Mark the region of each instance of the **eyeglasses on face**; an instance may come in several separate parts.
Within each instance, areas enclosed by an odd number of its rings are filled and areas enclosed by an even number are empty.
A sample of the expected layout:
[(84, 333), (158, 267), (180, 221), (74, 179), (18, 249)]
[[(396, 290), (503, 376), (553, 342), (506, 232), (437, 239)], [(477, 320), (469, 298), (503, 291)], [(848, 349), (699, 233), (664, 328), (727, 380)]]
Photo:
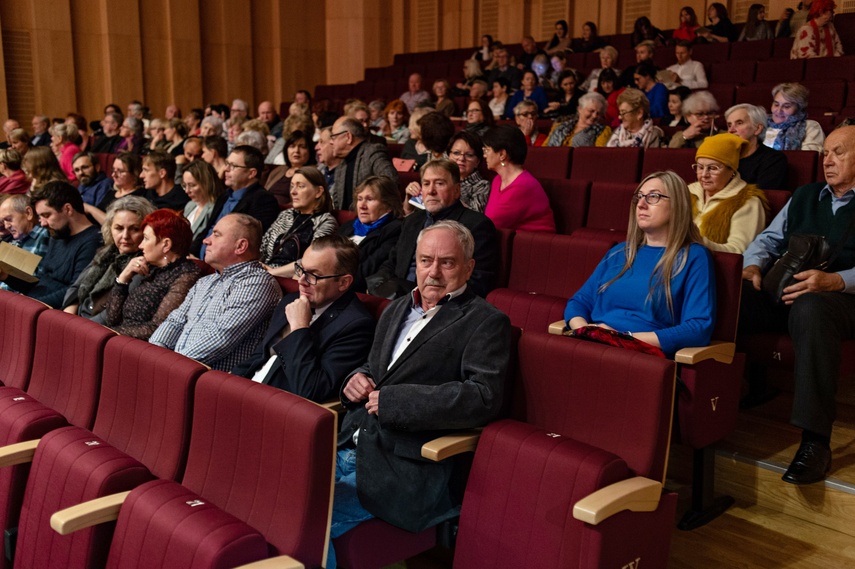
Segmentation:
[(478, 157), (473, 153), (469, 153), (458, 151), (453, 151), (449, 153), (450, 158), (457, 159), (464, 158), (467, 160), (473, 160)]
[(329, 139), (333, 139), (338, 136), (339, 136), (348, 132), (346, 129), (345, 131), (341, 131), (337, 133), (330, 133), (329, 137), (331, 138)]
[(529, 118), (535, 118), (537, 117), (537, 113), (533, 111), (525, 111), (517, 114), (517, 116)]
[(226, 169), (232, 170), (233, 169), (248, 169), (248, 166), (242, 165), (238, 165), (230, 162), (226, 162)]
[(700, 111), (702, 112), (698, 112), (692, 113), (692, 114), (698, 117), (716, 117), (718, 116), (716, 112), (712, 111)]
[(636, 108), (635, 108), (625, 111), (620, 111), (618, 115), (622, 118), (627, 115), (629, 115), (637, 112), (639, 110)]
[(723, 171), (725, 167), (720, 165), (713, 164), (707, 165), (703, 165), (696, 163), (691, 165), (696, 174), (702, 174), (707, 172), (714, 176), (718, 175)]
[(651, 192), (647, 194), (643, 194), (640, 190), (633, 195), (633, 203), (637, 203), (643, 199), (645, 200), (648, 205), (655, 205), (659, 203), (661, 199), (670, 199), (670, 197), (666, 195), (656, 192)]
[(299, 262), (295, 262), (294, 273), (297, 280), (301, 279), (305, 276), (307, 282), (310, 286), (314, 286), (321, 280), (335, 278), (343, 276), (343, 274), (326, 275), (324, 276), (315, 274), (305, 270)]

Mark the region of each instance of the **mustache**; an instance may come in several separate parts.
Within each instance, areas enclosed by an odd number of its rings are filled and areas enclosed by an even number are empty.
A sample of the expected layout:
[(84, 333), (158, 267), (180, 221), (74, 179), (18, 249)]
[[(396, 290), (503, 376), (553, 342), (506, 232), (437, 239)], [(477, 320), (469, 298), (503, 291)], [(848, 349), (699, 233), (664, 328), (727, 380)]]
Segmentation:
[(424, 282), (425, 287), (426, 286), (438, 286), (443, 287), (447, 284), (441, 280), (432, 278), (431, 277), (427, 277)]

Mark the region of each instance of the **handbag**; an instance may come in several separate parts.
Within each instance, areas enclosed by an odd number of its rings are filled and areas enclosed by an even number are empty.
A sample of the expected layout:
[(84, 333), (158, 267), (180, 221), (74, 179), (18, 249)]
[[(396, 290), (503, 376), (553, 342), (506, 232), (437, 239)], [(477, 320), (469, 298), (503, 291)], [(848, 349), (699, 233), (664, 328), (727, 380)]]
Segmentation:
[(574, 337), (579, 339), (613, 346), (640, 352), (657, 357), (662, 358), (666, 357), (663, 351), (657, 347), (637, 339), (630, 335), (613, 330), (606, 329), (593, 325), (588, 325), (572, 330), (566, 327), (562, 335)]
[(795, 234), (790, 237), (787, 251), (775, 263), (762, 280), (762, 289), (776, 302), (780, 303), (783, 295), (783, 290), (796, 282), (792, 275), (808, 270), (824, 270), (831, 262), (837, 251), (833, 251), (825, 237), (820, 235), (802, 234)]

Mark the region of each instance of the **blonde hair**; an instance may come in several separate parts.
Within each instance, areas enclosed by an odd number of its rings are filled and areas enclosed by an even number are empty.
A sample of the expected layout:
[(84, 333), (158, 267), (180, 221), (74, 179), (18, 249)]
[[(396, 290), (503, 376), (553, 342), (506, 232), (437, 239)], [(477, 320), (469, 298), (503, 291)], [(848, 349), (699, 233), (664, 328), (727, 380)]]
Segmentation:
[[(665, 298), (672, 320), (674, 316), (673, 298), (671, 292), (671, 279), (680, 273), (686, 266), (690, 244), (702, 242), (700, 233), (693, 220), (691, 196), (684, 180), (671, 170), (652, 173), (643, 179), (636, 189), (636, 193), (650, 180), (657, 179), (661, 181), (670, 199), (671, 210), (665, 252), (655, 266), (651, 275), (650, 286), (647, 297), (649, 301), (659, 287), (664, 288)], [(646, 244), (646, 235), (638, 226), (635, 211), (637, 202), (634, 198), (631, 203), (628, 230), (624, 249), (626, 260), (622, 269), (614, 278), (599, 287), (600, 294), (632, 267), (639, 248)]]

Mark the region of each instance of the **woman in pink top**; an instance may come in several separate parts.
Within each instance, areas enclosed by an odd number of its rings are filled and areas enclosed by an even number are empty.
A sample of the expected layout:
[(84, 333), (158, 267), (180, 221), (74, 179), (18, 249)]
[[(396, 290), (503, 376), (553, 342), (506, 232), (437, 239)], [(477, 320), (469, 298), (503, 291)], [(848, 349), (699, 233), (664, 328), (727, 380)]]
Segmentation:
[(523, 168), (528, 149), (525, 137), (519, 129), (509, 125), (504, 125), (489, 129), (483, 136), (484, 154), (487, 167), (498, 174), (493, 180), (489, 199), (484, 212), (493, 222), (496, 228), (527, 231), (555, 232), (555, 222), (548, 198), (543, 188), (533, 175)]
[(81, 151), (79, 146), (73, 142), (80, 135), (76, 125), (67, 123), (54, 124), (50, 129), (51, 139), (51, 148), (59, 160), (60, 166), (70, 182), (76, 180), (72, 166), (74, 156)]

